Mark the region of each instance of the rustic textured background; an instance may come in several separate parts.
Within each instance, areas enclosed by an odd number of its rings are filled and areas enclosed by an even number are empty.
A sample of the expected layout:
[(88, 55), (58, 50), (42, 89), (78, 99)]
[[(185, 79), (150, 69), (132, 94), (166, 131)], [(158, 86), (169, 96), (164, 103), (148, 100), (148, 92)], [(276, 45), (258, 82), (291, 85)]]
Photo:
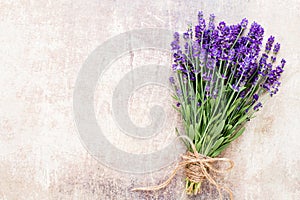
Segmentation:
[[(300, 2), (296, 0), (257, 0), (239, 1), (235, 0), (201, 1), (168, 0), (164, 1), (124, 1), (120, 0), (62, 1), (16, 1), (0, 0), (0, 65), (1, 69), (0, 92), (0, 199), (13, 199), (188, 199), (182, 192), (184, 185), (181, 174), (177, 175), (175, 180), (166, 189), (153, 193), (129, 192), (135, 186), (154, 184), (166, 177), (174, 165), (169, 166), (157, 172), (139, 175), (117, 171), (103, 165), (89, 155), (83, 146), (78, 135), (72, 113), (72, 98), (76, 77), (85, 59), (94, 49), (109, 38), (129, 30), (152, 27), (171, 29), (184, 30), (188, 22), (195, 22), (198, 10), (203, 10), (207, 15), (214, 12), (218, 20), (225, 20), (233, 24), (246, 16), (250, 22), (255, 20), (263, 25), (267, 35), (273, 33), (283, 46), (280, 55), (287, 59), (286, 71), (282, 80), (283, 84), (278, 95), (270, 101), (249, 125), (245, 134), (230, 146), (223, 156), (233, 159), (236, 167), (222, 180), (233, 190), (235, 199), (300, 199), (300, 167), (299, 154), (300, 72), (299, 68), (300, 62)], [(169, 60), (167, 55), (153, 50), (132, 52), (116, 60), (106, 72), (95, 93), (96, 116), (108, 139), (119, 148), (125, 151), (143, 153), (152, 152), (165, 146), (174, 136), (174, 127), (179, 124), (178, 115), (172, 110), (168, 91), (158, 87), (142, 88), (134, 94), (129, 104), (129, 112), (133, 121), (140, 127), (149, 124), (148, 110), (156, 103), (164, 106), (168, 117), (162, 132), (147, 141), (132, 140), (116, 131), (118, 127), (111, 118), (111, 93), (114, 85), (129, 70), (142, 64), (168, 64)], [(218, 196), (203, 194), (200, 199), (214, 199)], [(206, 193), (214, 189), (205, 186)]]

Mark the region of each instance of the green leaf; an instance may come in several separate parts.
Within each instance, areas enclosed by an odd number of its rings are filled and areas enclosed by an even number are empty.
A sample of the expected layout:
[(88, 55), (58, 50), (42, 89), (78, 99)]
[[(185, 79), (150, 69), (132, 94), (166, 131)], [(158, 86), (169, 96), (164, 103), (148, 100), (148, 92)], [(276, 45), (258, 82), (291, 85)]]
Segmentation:
[(216, 102), (216, 100), (215, 99), (211, 99), (210, 101), (210, 105), (212, 109), (213, 108)]
[(218, 113), (218, 114), (214, 116), (211, 120), (211, 122), (213, 122), (219, 118), (221, 118), (219, 117), (223, 114), (222, 113)]
[(197, 151), (199, 152), (201, 147), (201, 141), (197, 142), (195, 146), (196, 146)]
[(248, 115), (245, 114), (245, 115), (240, 118), (236, 124), (236, 126), (242, 123), (246, 120), (247, 120), (248, 116)]
[(225, 148), (229, 146), (230, 142), (228, 143), (226, 143), (224, 144), (215, 151), (209, 156), (214, 157), (215, 157), (219, 155), (224, 149), (225, 151)]
[(222, 120), (222, 121), (211, 129), (211, 132), (214, 137), (212, 138), (218, 137), (222, 131), (224, 127), (225, 123), (225, 120)]
[(240, 110), (240, 113), (245, 113), (245, 111), (251, 107), (251, 105), (247, 105), (249, 106), (246, 106)]
[(224, 137), (219, 138), (216, 142), (215, 142), (213, 147), (211, 148), (211, 152), (213, 152), (221, 145), (224, 140)]
[(242, 114), (238, 113), (229, 121), (232, 122), (233, 122), (241, 116), (241, 115)]
[(228, 140), (230, 142), (231, 142), (236, 139), (241, 135), (242, 135), (245, 130), (245, 127), (242, 127), (238, 132), (234, 134), (235, 135)]
[(177, 127), (175, 127), (175, 131), (177, 136), (181, 136), (180, 135), (179, 131)]
[(198, 130), (194, 130), (195, 136), (194, 140), (197, 141), (198, 141), (201, 136), (199, 131)]
[(172, 98), (177, 101), (179, 100), (177, 96), (175, 95), (171, 95)]
[(188, 104), (186, 107), (186, 121), (190, 124), (191, 123), (190, 118), (191, 114), (190, 116), (191, 113), (190, 112), (190, 107)]
[(228, 118), (232, 112), (237, 108), (240, 103), (241, 99), (240, 98), (236, 100), (227, 112), (226, 115)]
[(232, 128), (233, 126), (231, 124), (227, 124), (224, 129), (227, 130), (233, 129)]
[(203, 112), (203, 124), (205, 128), (207, 121), (207, 119), (206, 114), (204, 109)]
[[(201, 111), (203, 110), (203, 107), (197, 108), (197, 111), (196, 114), (198, 115), (200, 113), (200, 115), (202, 115), (202, 112)], [(200, 112), (201, 112), (201, 113)]]
[(199, 133), (199, 139), (201, 137), (201, 133), (200, 135), (201, 131), (200, 129), (201, 125), (200, 123), (197, 123), (195, 128), (197, 129), (195, 130), (198, 135)]
[(239, 92), (240, 92), (247, 88), (247, 87), (244, 86), (240, 88)]
[(195, 134), (194, 130), (193, 125), (190, 125), (189, 129), (188, 136), (191, 140), (194, 140)]

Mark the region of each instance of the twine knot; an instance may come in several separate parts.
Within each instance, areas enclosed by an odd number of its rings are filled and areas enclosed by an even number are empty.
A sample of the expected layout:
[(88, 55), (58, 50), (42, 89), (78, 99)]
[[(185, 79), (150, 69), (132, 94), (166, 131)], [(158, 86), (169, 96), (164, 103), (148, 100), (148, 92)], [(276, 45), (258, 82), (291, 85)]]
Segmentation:
[[(191, 181), (195, 183), (201, 183), (205, 178), (205, 174), (204, 176), (202, 172), (203, 168), (201, 167), (203, 167), (199, 161), (190, 163), (189, 161), (192, 160), (198, 160), (197, 156), (194, 154), (190, 152), (187, 152), (185, 156), (184, 154), (182, 157), (182, 159), (186, 162), (190, 164), (186, 164), (185, 169), (185, 174), (187, 178)], [(203, 158), (206, 158), (204, 155)]]
[[(188, 151), (187, 153), (181, 156), (182, 160), (174, 170), (168, 179), (162, 183), (158, 185), (154, 186), (137, 188), (132, 189), (132, 191), (154, 191), (159, 190), (166, 187), (171, 181), (180, 169), (185, 169), (185, 174), (189, 180), (195, 183), (202, 183), (205, 179), (211, 184), (215, 186), (218, 192), (220, 199), (223, 200), (222, 196), (221, 189), (225, 190), (229, 195), (231, 200), (233, 199), (232, 191), (226, 187), (218, 184), (214, 178), (211, 173), (213, 172), (218, 173), (223, 173), (227, 172), (233, 168), (234, 164), (232, 160), (225, 158), (212, 158), (198, 153), (194, 144), (190, 141), (189, 141), (192, 148), (193, 152)], [(229, 163), (229, 167), (222, 169), (218, 169), (211, 164), (215, 164), (218, 162), (222, 162)], [(192, 189), (191, 187), (187, 189)]]

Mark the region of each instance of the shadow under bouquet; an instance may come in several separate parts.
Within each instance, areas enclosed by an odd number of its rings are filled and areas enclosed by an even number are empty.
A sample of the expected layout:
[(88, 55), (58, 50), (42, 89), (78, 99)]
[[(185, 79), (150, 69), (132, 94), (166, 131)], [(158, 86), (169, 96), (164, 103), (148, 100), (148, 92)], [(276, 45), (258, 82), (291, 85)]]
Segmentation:
[(186, 175), (186, 193), (191, 194), (197, 194), (201, 192), (201, 183), (205, 180), (216, 186), (220, 194), (220, 190), (224, 189), (232, 196), (231, 191), (224, 187), (219, 186), (210, 174), (214, 172), (219, 173), (224, 171), (213, 166), (219, 161), (225, 161), (231, 164), (228, 170), (233, 167), (232, 161), (217, 157), (229, 144), (240, 136), (245, 130), (245, 123), (254, 117), (254, 113), (260, 110), (268, 97), (276, 94), (280, 85), (280, 79), (286, 62), (283, 58), (279, 63), (276, 58), (280, 48), (280, 43), (274, 44), (274, 37), (270, 36), (264, 46), (263, 44), (264, 28), (254, 21), (247, 32), (248, 20), (244, 19), (236, 25), (228, 25), (224, 22), (214, 25), (214, 14), (210, 15), (208, 24), (206, 23), (202, 12), (198, 13), (198, 23), (195, 27), (189, 26), (186, 32), (181, 35), (175, 31), (174, 40), (171, 44), (174, 61), (172, 67), (175, 75), (169, 79), (175, 91), (173, 97), (177, 104), (173, 107), (182, 115), (184, 133), (180, 133), (176, 128), (178, 135), (186, 135), (191, 142), (184, 141), (188, 149), (188, 153), (182, 157)]

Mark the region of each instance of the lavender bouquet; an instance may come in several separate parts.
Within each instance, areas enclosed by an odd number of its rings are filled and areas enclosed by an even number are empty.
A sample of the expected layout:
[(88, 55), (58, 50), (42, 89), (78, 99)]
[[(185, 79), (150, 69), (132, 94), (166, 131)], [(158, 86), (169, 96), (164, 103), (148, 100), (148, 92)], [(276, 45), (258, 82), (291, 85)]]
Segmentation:
[[(203, 12), (198, 13), (198, 23), (194, 28), (190, 25), (181, 39), (179, 33), (174, 33), (174, 40), (171, 44), (174, 61), (172, 67), (175, 73), (174, 77), (170, 77), (170, 81), (174, 88), (175, 92), (173, 96), (177, 104), (173, 106), (181, 114), (185, 133), (191, 140), (192, 144), (185, 141), (188, 149), (185, 165), (186, 173), (186, 190), (188, 194), (196, 194), (201, 192), (201, 183), (208, 178), (209, 183), (216, 184), (209, 174), (214, 171), (219, 172), (216, 168), (212, 167), (213, 158), (217, 157), (229, 144), (240, 136), (245, 130), (245, 123), (254, 117), (254, 113), (260, 110), (266, 97), (276, 94), (280, 85), (280, 78), (286, 62), (283, 58), (280, 62), (275, 61), (280, 48), (280, 43), (274, 44), (274, 36), (269, 36), (264, 48), (262, 44), (264, 29), (254, 21), (247, 32), (248, 19), (244, 19), (237, 25), (227, 25), (224, 21), (215, 26), (214, 22), (215, 15), (210, 15), (208, 25), (203, 17)], [(199, 155), (208, 162), (199, 162)]]

